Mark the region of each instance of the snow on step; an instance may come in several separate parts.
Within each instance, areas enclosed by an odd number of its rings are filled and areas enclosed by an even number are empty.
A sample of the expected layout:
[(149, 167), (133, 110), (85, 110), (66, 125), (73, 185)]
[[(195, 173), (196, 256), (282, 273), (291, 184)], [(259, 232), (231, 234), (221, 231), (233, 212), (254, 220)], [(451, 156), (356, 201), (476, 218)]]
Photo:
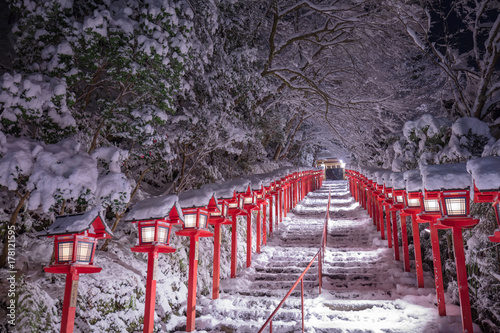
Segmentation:
[[(366, 212), (351, 198), (345, 181), (326, 181), (321, 189), (309, 194), (284, 220), (262, 249), (262, 253), (254, 256), (253, 266), (239, 273), (237, 279), (229, 279), (221, 281), (221, 296), (219, 300), (211, 300), (208, 296), (199, 299), (197, 311), (201, 314), (196, 320), (197, 332), (256, 332), (276, 307), (294, 282), (317, 252), (321, 237), (329, 191), (332, 195), (328, 232), (327, 251), (323, 268), (323, 279), (322, 294), (318, 294), (318, 265), (315, 261), (304, 278), (305, 300), (305, 321), (306, 332), (406, 332), (423, 332), (427, 333), (442, 332), (461, 332), (460, 310), (457, 306), (447, 305), (448, 317), (439, 317), (436, 306), (436, 300), (432, 277), (429, 273), (425, 277), (425, 288), (417, 289), (415, 272), (403, 272), (402, 263), (393, 260), (393, 249), (387, 249), (387, 241), (382, 241)], [(301, 332), (300, 284), (284, 304), (273, 320), (273, 332)]]

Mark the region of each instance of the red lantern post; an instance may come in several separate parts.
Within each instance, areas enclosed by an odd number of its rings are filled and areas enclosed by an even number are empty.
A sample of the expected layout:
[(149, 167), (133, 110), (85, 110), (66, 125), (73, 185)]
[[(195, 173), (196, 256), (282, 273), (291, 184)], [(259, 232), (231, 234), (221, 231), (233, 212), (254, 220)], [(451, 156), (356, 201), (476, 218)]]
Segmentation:
[(259, 206), (257, 204), (257, 194), (252, 190), (252, 186), (249, 185), (245, 193), (242, 193), (244, 200), (244, 208), (247, 213), (247, 256), (246, 267), (250, 267), (252, 259), (252, 212), (255, 210), (259, 210)]
[(77, 300), (79, 274), (98, 273), (103, 269), (94, 265), (94, 255), (98, 239), (111, 238), (112, 233), (105, 223), (98, 208), (95, 208), (85, 213), (62, 216), (58, 216), (53, 224), (45, 231), (39, 233), (38, 237), (47, 237), (54, 238), (54, 243), (55, 263), (43, 269), (46, 273), (66, 274), (66, 280), (63, 304), (61, 324), (61, 333), (72, 333), (74, 329), (74, 323)]
[(439, 201), (439, 193), (435, 191), (425, 191), (425, 195), (421, 199), (421, 206), (425, 207), (421, 213), (417, 215), (417, 223), (429, 223), (430, 236), (433, 256), (434, 278), (439, 316), (446, 316), (446, 307), (444, 293), (444, 287), (442, 273), (441, 257), (439, 239), (438, 229), (443, 229), (438, 226), (437, 221), (441, 216)]
[(146, 286), (146, 297), (143, 332), (150, 333), (154, 331), (154, 321), (158, 256), (159, 253), (173, 253), (176, 249), (169, 246), (172, 225), (180, 223), (183, 218), (181, 209), (177, 204), (178, 198), (175, 194), (147, 199), (136, 204), (127, 216), (127, 221), (137, 224), (138, 232), (139, 244), (131, 248), (132, 252), (148, 253), (148, 260)]
[(197, 279), (197, 274), (199, 251), (199, 237), (210, 237), (214, 235), (206, 229), (208, 221), (209, 215), (207, 207), (212, 198), (215, 198), (214, 192), (207, 189), (200, 189), (184, 192), (179, 195), (179, 204), (182, 209), (184, 220), (182, 226), (182, 230), (176, 231), (176, 235), (190, 237), (189, 266), (189, 274), (188, 287), (186, 332), (191, 332), (195, 330), (196, 299)]
[(457, 164), (433, 165), (422, 166), (422, 175), (426, 189), (439, 192), (439, 200), (441, 213), (442, 217), (438, 221), (438, 225), (443, 227), (452, 229), (458, 287), (461, 309), (463, 332), (473, 332), (473, 328), (468, 287), (462, 229), (474, 227), (480, 220), (470, 217), (470, 195), (469, 190), (472, 184), (470, 175), (467, 171), (465, 162)]
[[(224, 186), (231, 188), (227, 191), (234, 193), (232, 197), (227, 199), (228, 203), (228, 215), (231, 216), (231, 278), (236, 278), (237, 272), (237, 242), (238, 216), (245, 216), (246, 212), (243, 208), (244, 199), (242, 195), (236, 193), (236, 190), (240, 190), (240, 191), (248, 186), (249, 182), (248, 180), (241, 179), (228, 182), (224, 183)], [(230, 196), (230, 194), (224, 194), (224, 196)]]
[(422, 203), (422, 181), (419, 170), (411, 170), (404, 173), (404, 178), (406, 182), (406, 196), (404, 199), (404, 203), (405, 207), (400, 214), (402, 223), (404, 219), (405, 221), (407, 216), (411, 216), (413, 234), (415, 258), (415, 262), (418, 288), (424, 288), (424, 282), (421, 250), (420, 241), (420, 235), (418, 223), (415, 217), (423, 210)]
[[(403, 177), (403, 173), (397, 172), (392, 172), (390, 176), (389, 184), (392, 184), (392, 198), (389, 200), (392, 201), (389, 209), (391, 216), (393, 231), (394, 248), (395, 254), (395, 259), (399, 261), (400, 260), (399, 251), (399, 241), (398, 232), (397, 217), (397, 213), (404, 209), (404, 198), (406, 195), (405, 190), (405, 182)], [(403, 228), (403, 222), (401, 225), (403, 251), (404, 271), (410, 271), (409, 251), (407, 235), (406, 224), (404, 226), (404, 231)]]
[[(395, 253), (396, 256), (396, 248), (398, 247), (397, 242), (398, 242), (397, 237), (397, 228), (391, 227), (391, 207), (393, 202), (392, 199), (393, 195), (392, 182), (390, 179), (392, 172), (390, 171), (385, 171), (382, 175), (384, 190), (383, 188), (384, 199), (381, 204), (385, 209), (386, 219), (386, 225), (388, 244), (388, 248), (392, 248), (393, 237), (395, 245), (394, 247)], [(392, 225), (395, 226), (395, 221), (393, 221)], [(395, 229), (396, 236), (392, 237), (394, 234)]]
[(493, 235), (489, 237), (490, 241), (500, 243), (500, 170), (498, 166), (500, 165), (500, 156), (490, 156), (467, 161), (467, 170), (472, 175), (474, 187), (474, 202), (481, 203), (492, 203), (495, 213), (498, 228), (495, 230)]

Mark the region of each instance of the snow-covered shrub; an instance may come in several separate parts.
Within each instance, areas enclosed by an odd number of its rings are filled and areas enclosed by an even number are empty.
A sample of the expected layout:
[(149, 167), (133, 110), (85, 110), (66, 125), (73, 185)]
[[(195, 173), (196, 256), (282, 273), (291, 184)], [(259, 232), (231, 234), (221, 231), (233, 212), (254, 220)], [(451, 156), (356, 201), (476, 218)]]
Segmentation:
[(465, 117), (463, 118), (459, 118), (451, 127), (452, 132), (448, 143), (444, 149), (436, 155), (435, 160), (441, 164), (450, 163), (457, 163), (464, 162), (472, 158), (481, 157), (486, 145), (492, 145), (495, 141), (491, 135), (490, 130), (487, 124), (476, 118)]
[(39, 74), (33, 74), (25, 76), (19, 73), (5, 73), (0, 79), (0, 128), (7, 134), (18, 136), (24, 136), (49, 143), (55, 143), (75, 132), (76, 122), (71, 113), (68, 105), (73, 103), (72, 95), (68, 90), (66, 80)]
[(395, 155), (392, 164), (393, 171), (402, 171), (415, 169), (420, 163), (427, 164), (434, 164), (434, 156), (445, 147), (448, 142), (450, 135), (450, 128), (451, 122), (443, 118), (434, 118), (432, 115), (426, 114), (416, 120), (406, 122), (403, 129), (403, 137), (393, 144), (393, 148)]

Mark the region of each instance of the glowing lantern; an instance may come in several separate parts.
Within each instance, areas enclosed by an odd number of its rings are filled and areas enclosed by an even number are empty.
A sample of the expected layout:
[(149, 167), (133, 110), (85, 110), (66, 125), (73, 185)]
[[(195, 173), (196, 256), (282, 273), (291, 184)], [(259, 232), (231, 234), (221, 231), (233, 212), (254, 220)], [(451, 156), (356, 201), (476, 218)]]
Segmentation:
[(54, 243), (55, 263), (43, 269), (48, 273), (59, 273), (66, 274), (66, 280), (61, 323), (61, 332), (73, 332), (78, 289), (79, 274), (92, 273), (98, 273), (103, 269), (94, 265), (94, 255), (98, 239), (111, 238), (113, 233), (107, 226), (97, 207), (85, 213), (62, 216), (58, 216), (53, 224), (45, 231), (39, 233), (38, 237), (47, 237), (54, 238)]
[(439, 196), (442, 217), (438, 219), (437, 226), (452, 229), (456, 268), (457, 270), (457, 279), (461, 309), (462, 321), (464, 332), (473, 332), (467, 277), (467, 272), (465, 264), (465, 255), (463, 243), (462, 228), (471, 228), (480, 221), (469, 216), (469, 191), (472, 184), (470, 175), (467, 171), (466, 166), (463, 162), (458, 164), (430, 165), (422, 166), (421, 172), (426, 190), (437, 192)]
[(187, 317), (186, 332), (192, 332), (195, 328), (196, 298), (197, 274), (199, 250), (199, 237), (210, 237), (214, 235), (207, 230), (209, 212), (207, 207), (212, 200), (216, 200), (214, 191), (209, 189), (200, 189), (184, 192), (179, 195), (179, 205), (182, 209), (184, 220), (182, 224), (182, 230), (176, 231), (176, 235), (190, 237), (189, 268), (188, 293), (187, 304)]

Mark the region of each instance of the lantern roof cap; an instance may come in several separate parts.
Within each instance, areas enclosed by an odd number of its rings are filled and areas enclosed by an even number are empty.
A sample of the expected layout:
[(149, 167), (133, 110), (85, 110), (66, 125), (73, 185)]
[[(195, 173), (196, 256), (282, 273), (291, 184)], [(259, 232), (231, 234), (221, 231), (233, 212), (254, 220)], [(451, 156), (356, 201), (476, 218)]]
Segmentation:
[(205, 188), (201, 188), (199, 189), (182, 192), (178, 195), (179, 200), (178, 202), (181, 208), (199, 208), (208, 206), (209, 203), (212, 198), (218, 199), (215, 196), (215, 192), (213, 189)]
[(234, 197), (234, 193), (236, 189), (236, 185), (229, 183), (231, 182), (226, 182), (222, 183), (212, 183), (206, 184), (201, 187), (201, 189), (209, 189), (214, 191), (217, 198), (222, 199), (230, 199)]
[(467, 170), (472, 176), (474, 183), (478, 190), (483, 191), (500, 191), (500, 156), (488, 156), (467, 161)]
[(382, 176), (383, 182), (384, 183), (386, 187), (388, 187), (392, 188), (393, 186), (393, 184), (391, 178), (392, 171), (390, 170), (386, 170), (388, 171), (383, 172)]
[(407, 192), (415, 192), (422, 191), (423, 187), (423, 184), (421, 174), (419, 169), (415, 169), (413, 170), (409, 170), (404, 172), (403, 175), (406, 185), (405, 186)]
[(261, 178), (259, 177), (251, 177), (249, 180), (251, 181), (251, 185), (250, 183), (251, 189), (252, 191), (261, 190), (262, 186), (263, 186), (263, 182)]
[(392, 182), (392, 186), (394, 190), (402, 190), (406, 188), (406, 184), (404, 178), (403, 172), (392, 172), (390, 175), (390, 179)]
[(248, 188), (248, 185), (249, 187), (251, 182), (249, 179), (245, 178), (238, 178), (240, 179), (236, 179), (223, 183), (229, 186), (234, 186), (235, 189), (237, 193), (246, 192)]
[[(361, 172), (369, 179), (374, 181), (378, 183), (378, 181), (377, 172), (386, 171), (388, 171), (387, 170), (374, 167), (366, 167), (366, 166), (362, 168)], [(380, 184), (382, 184), (381, 182)]]
[(111, 230), (107, 225), (102, 215), (101, 207), (97, 207), (97, 206), (86, 212), (77, 214), (57, 216), (54, 222), (47, 230), (39, 232), (37, 236), (41, 237), (46, 236), (50, 236), (74, 234), (79, 234), (88, 231), (89, 236), (92, 236), (98, 238), (110, 238), (114, 235)]
[(424, 165), (420, 167), (424, 188), (428, 191), (453, 190), (466, 189), (470, 188), (472, 183), (470, 174), (467, 172), (466, 163), (458, 163), (454, 164)]
[(385, 182), (385, 174), (392, 171), (385, 169), (379, 169), (375, 171), (374, 172), (374, 176), (376, 181), (379, 185), (383, 185)]
[(182, 210), (181, 209), (178, 202), (178, 196), (173, 194), (174, 195), (168, 195), (153, 197), (143, 200), (135, 204), (130, 212), (127, 214), (126, 221), (136, 221), (152, 219), (168, 219), (172, 211), (172, 210), (176, 210), (178, 216), (183, 220)]
[[(282, 177), (278, 177), (272, 172), (268, 172), (270, 173), (256, 174), (254, 177), (260, 180), (261, 184), (264, 186), (269, 187), (273, 181), (274, 182), (277, 178), (278, 179)], [(251, 179), (252, 183), (253, 184), (253, 179)], [(253, 189), (253, 185), (252, 186)]]

